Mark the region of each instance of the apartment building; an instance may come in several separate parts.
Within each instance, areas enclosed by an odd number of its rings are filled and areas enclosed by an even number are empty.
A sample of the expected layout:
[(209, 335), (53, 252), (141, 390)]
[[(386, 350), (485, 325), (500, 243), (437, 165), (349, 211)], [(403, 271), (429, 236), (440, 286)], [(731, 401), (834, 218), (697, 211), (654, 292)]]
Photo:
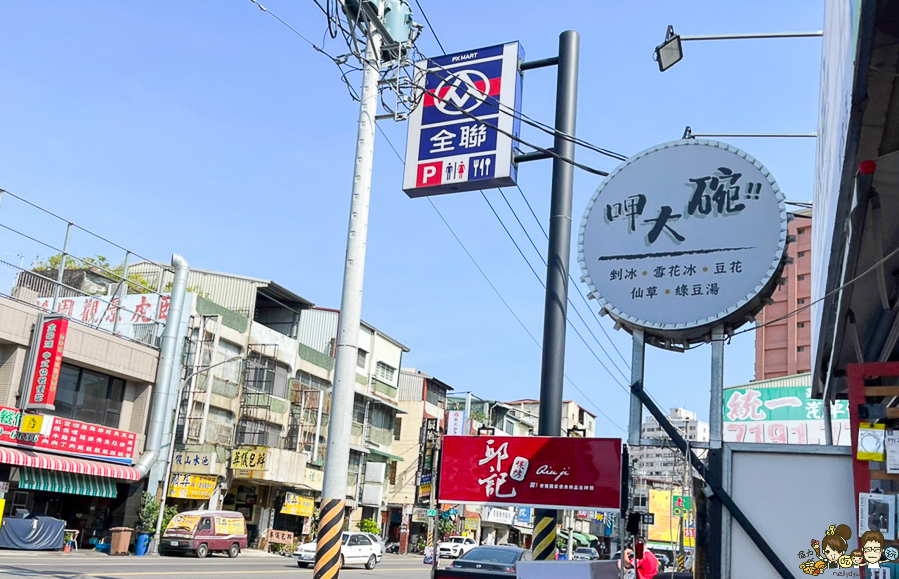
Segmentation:
[[(197, 294), (190, 321), (190, 351), (183, 374), (193, 375), (181, 401), (172, 482), (168, 496), (182, 509), (205, 507), (237, 510), (246, 516), (252, 543), (265, 538), (269, 529), (290, 531), (302, 539), (311, 536), (315, 504), (320, 500), (331, 401), (339, 311), (320, 308), (274, 281), (193, 269), (187, 286)], [(365, 322), (361, 325), (347, 492), (348, 526), (354, 527), (362, 517), (382, 521), (386, 518), (385, 488), (390, 465), (401, 459), (392, 452), (394, 419), (404, 411), (397, 405), (398, 369), (406, 347)], [(136, 263), (130, 270), (140, 274), (144, 265)], [(213, 489), (197, 493), (196, 488)]]

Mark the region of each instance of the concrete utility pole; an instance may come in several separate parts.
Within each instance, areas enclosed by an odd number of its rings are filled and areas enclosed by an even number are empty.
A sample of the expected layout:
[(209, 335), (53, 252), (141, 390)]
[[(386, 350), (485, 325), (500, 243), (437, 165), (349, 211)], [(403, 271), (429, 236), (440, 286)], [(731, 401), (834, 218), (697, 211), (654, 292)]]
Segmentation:
[[(343, 286), (338, 333), (332, 404), (325, 459), (323, 488), (318, 530), (314, 579), (331, 579), (339, 576), (341, 539), (344, 525), (352, 417), (355, 389), (356, 364), (362, 300), (370, 194), (376, 122), (381, 43), (376, 27), (369, 23), (360, 106)], [(379, 17), (382, 9), (380, 0), (378, 6)]]
[[(562, 159), (574, 160), (578, 77), (579, 47), (579, 33), (565, 30), (560, 36), (558, 62), (555, 131), (553, 150), (558, 156), (553, 158), (553, 165), (545, 307), (538, 435), (560, 437), (563, 391), (565, 343), (567, 315), (568, 271), (570, 255), (571, 221), (574, 166)], [(555, 559), (557, 514), (555, 510), (537, 509), (533, 546), (533, 558), (538, 561)]]

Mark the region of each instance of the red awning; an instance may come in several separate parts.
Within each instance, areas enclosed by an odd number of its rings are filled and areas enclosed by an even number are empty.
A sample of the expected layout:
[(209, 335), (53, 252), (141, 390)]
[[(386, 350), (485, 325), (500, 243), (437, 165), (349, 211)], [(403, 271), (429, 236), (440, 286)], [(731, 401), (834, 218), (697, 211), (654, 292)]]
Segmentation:
[(127, 481), (136, 481), (140, 479), (138, 471), (133, 467), (117, 464), (67, 457), (32, 451), (0, 446), (0, 463), (4, 463), (19, 466), (50, 470), (119, 479)]

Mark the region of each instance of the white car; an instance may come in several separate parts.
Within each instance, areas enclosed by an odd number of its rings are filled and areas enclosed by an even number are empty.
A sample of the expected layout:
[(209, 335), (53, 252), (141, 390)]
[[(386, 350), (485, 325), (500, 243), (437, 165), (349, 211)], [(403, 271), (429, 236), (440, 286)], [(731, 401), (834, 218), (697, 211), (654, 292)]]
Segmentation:
[[(343, 532), (342, 537), (342, 544), (340, 550), (340, 566), (351, 565), (364, 565), (367, 570), (373, 570), (382, 557), (380, 545), (369, 537), (366, 533), (356, 532)], [(314, 565), (317, 542), (310, 542), (298, 546), (294, 554), (299, 567), (308, 567)]]
[(439, 543), (438, 548), (439, 556), (443, 558), (457, 558), (477, 546), (474, 540), (471, 538), (460, 536), (451, 536), (444, 541)]

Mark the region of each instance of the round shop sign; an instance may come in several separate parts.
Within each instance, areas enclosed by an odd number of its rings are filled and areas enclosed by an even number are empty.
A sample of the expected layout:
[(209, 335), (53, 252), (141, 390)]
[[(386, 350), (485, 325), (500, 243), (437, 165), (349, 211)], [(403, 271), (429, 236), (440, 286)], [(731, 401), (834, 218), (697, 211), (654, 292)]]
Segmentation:
[(647, 333), (676, 341), (691, 342), (702, 338), (718, 323), (734, 329), (763, 307), (762, 300), (773, 292), (782, 265), (787, 239), (787, 215), (783, 195), (770, 173), (756, 160), (741, 150), (720, 142), (690, 139), (663, 144), (642, 152), (618, 167), (598, 188), (588, 205), (579, 231), (579, 258), (585, 281), (605, 309), (625, 327), (644, 329)]

